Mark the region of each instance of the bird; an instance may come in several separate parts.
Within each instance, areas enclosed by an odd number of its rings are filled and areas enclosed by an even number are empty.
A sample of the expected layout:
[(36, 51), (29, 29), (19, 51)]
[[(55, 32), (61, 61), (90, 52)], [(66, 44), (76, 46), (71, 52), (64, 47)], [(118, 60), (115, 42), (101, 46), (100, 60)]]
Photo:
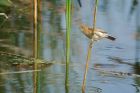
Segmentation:
[(84, 32), (85, 36), (86, 36), (90, 39), (93, 39), (95, 41), (102, 40), (100, 39), (106, 38), (110, 40), (114, 41), (116, 38), (110, 35), (102, 29), (98, 28), (95, 28), (94, 33), (93, 32), (93, 28), (91, 28), (87, 26), (84, 24), (80, 24), (80, 28), (83, 34)]

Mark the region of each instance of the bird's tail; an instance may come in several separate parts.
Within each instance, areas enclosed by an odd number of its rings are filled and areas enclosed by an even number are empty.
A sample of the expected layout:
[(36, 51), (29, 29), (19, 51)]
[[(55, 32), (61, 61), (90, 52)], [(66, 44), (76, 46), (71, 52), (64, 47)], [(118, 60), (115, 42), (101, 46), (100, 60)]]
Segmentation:
[(111, 37), (113, 36), (108, 36), (107, 38), (113, 41), (117, 38)]

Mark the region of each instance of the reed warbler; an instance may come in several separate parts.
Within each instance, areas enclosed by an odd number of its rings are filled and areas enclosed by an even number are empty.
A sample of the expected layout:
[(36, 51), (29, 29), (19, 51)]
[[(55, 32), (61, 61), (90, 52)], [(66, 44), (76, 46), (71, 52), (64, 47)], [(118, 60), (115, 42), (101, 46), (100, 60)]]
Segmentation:
[(83, 24), (81, 24), (80, 27), (81, 31), (90, 39), (94, 38), (92, 39), (95, 41), (97, 41), (101, 39), (106, 38), (110, 40), (114, 41), (116, 38), (110, 35), (105, 32), (103, 32), (105, 31), (99, 28), (95, 28), (94, 33), (93, 32), (93, 28), (91, 28)]

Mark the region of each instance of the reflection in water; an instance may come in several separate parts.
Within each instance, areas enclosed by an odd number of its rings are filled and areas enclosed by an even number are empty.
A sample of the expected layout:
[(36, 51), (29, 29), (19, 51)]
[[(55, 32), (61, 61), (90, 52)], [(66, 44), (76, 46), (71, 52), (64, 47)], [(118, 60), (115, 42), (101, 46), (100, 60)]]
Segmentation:
[[(134, 70), (135, 68), (135, 73), (140, 74), (140, 37), (139, 36), (136, 36), (136, 48), (135, 61), (135, 65)], [(137, 34), (138, 33), (137, 35), (140, 33), (140, 29), (138, 28)]]
[[(1, 76), (0, 77), (0, 92), (2, 93), (6, 93), (6, 90), (4, 85), (6, 80)], [(1, 72), (1, 71), (0, 70), (0, 72)]]
[(138, 0), (132, 0), (132, 3), (130, 12), (132, 15), (133, 11), (135, 11), (136, 8), (138, 4)]
[[(140, 21), (139, 23), (140, 17), (139, 18), (140, 13), (139, 12), (140, 4), (137, 5), (136, 3), (137, 6), (134, 7), (136, 7), (135, 12), (136, 10), (136, 19), (137, 17), (136, 24), (137, 24), (136, 27), (137, 25), (135, 38), (136, 40), (136, 47), (135, 60), (135, 72), (138, 74), (140, 74), (139, 71), (140, 73)], [(136, 0), (134, 0), (134, 1), (135, 1)], [(138, 2), (137, 1), (137, 3), (138, 3)]]
[[(88, 87), (86, 91), (89, 93), (97, 92), (98, 93), (102, 92), (105, 93), (112, 93), (112, 91), (118, 93), (125, 93), (123, 92), (132, 93), (138, 93), (137, 89), (140, 85), (139, 82), (140, 78), (135, 78), (127, 77), (121, 78), (115, 77), (110, 75), (106, 76), (102, 73), (101, 75), (98, 70), (94, 70), (93, 67), (98, 65), (99, 68), (117, 71), (122, 71), (132, 73), (132, 69), (134, 69), (135, 73), (139, 74), (139, 46), (139, 39), (134, 39), (135, 32), (139, 33), (139, 26), (138, 26), (140, 17), (138, 10), (140, 9), (139, 4), (132, 3), (137, 0), (101, 0), (99, 3), (99, 9), (97, 19), (97, 26), (100, 27), (110, 34), (115, 35), (117, 39), (115, 43), (110, 41), (104, 40), (95, 44), (93, 53), (92, 54), (92, 58), (90, 64), (89, 73), (87, 80)], [(39, 83), (38, 81), (40, 87), (39, 91), (42, 93), (65, 93), (65, 85), (64, 81), (65, 75), (65, 34), (66, 30), (65, 19), (65, 0), (42, 0), (42, 20), (40, 25), (42, 30), (39, 36), (40, 47), (39, 48), (39, 57), (42, 59), (53, 60), (54, 65), (47, 68), (41, 68), (41, 71), (39, 73)], [(86, 24), (92, 25), (92, 14), (93, 0), (80, 0), (83, 6), (80, 8), (77, 0), (75, 0), (72, 14), (73, 20), (72, 18), (71, 45), (71, 52), (70, 75), (70, 93), (81, 93), (81, 86), (83, 78), (84, 64), (87, 50), (88, 39), (83, 35), (79, 29), (79, 25), (77, 24), (77, 20), (82, 19), (81, 21)], [(17, 9), (13, 8), (11, 13), (9, 13), (9, 19), (5, 23), (0, 30), (0, 50), (2, 51), (24, 55), (28, 57), (32, 56), (32, 48), (33, 42), (32, 25), (32, 18), (31, 5), (30, 8), (27, 4), (26, 8), (28, 12), (24, 14), (22, 10), (25, 10), (20, 7), (21, 11), (17, 11)], [(0, 93), (19, 93), (20, 90), (23, 93), (33, 93), (33, 82), (32, 77), (33, 73), (24, 73), (20, 74), (0, 75)], [(12, 57), (5, 56), (4, 58), (0, 60), (0, 72), (13, 71), (18, 71), (19, 69), (17, 69), (8, 63), (7, 62), (13, 63), (20, 56), (16, 57), (15, 56), (15, 60), (11, 60)], [(135, 7), (131, 15), (131, 19), (128, 20), (127, 16), (130, 15), (131, 7)], [(25, 70), (32, 69), (31, 67), (25, 68), (20, 67), (20, 71), (21, 70)], [(25, 59), (23, 60), (17, 60), (22, 63)], [(136, 64), (133, 62), (137, 62), (135, 67), (133, 64)], [(137, 85), (135, 89), (133, 85)], [(4, 57), (1, 54), (0, 57)], [(99, 88), (102, 91), (98, 91)], [(136, 46), (134, 45), (136, 41)], [(136, 24), (136, 20), (138, 21)], [(19, 3), (22, 1), (20, 0)]]
[(24, 48), (25, 46), (25, 33), (23, 32), (19, 32), (18, 37), (18, 45), (19, 47)]
[[(44, 15), (43, 16), (43, 29), (41, 39), (43, 42), (41, 46), (44, 46), (41, 48), (43, 48), (42, 52), (43, 54), (43, 58), (45, 59), (49, 58), (48, 59), (60, 61), (64, 61), (64, 52), (65, 48), (64, 46), (65, 42), (64, 39), (63, 35), (64, 37), (64, 32), (62, 32), (66, 29), (63, 29), (65, 25), (64, 24), (64, 23), (61, 24), (62, 21), (61, 21), (63, 17), (62, 17), (65, 12), (63, 11), (61, 10), (63, 10), (63, 6), (60, 7), (59, 2), (55, 3), (57, 2), (53, 2), (49, 1), (47, 2), (43, 1), (46, 3), (50, 2), (48, 3), (55, 7), (51, 7), (51, 8), (53, 10), (48, 10), (50, 7), (45, 5), (42, 7), (46, 7), (42, 9), (44, 10), (42, 10)], [(63, 13), (59, 13), (60, 10)], [(59, 52), (62, 55), (58, 55)], [(60, 2), (61, 4), (61, 1)], [(47, 11), (49, 12), (46, 12)]]
[[(137, 26), (136, 31), (136, 47), (135, 60), (134, 72), (137, 74), (140, 74), (140, 21), (139, 23), (140, 19), (140, 14), (139, 10), (140, 6), (140, 2), (139, 2), (136, 0), (134, 0), (133, 4), (134, 4), (133, 8), (132, 6), (133, 12), (135, 8), (136, 14), (136, 28)], [(136, 93), (139, 93), (140, 91), (139, 86), (140, 88), (140, 78), (136, 78), (138, 77), (134, 78), (135, 82), (135, 85), (134, 85), (136, 89)]]

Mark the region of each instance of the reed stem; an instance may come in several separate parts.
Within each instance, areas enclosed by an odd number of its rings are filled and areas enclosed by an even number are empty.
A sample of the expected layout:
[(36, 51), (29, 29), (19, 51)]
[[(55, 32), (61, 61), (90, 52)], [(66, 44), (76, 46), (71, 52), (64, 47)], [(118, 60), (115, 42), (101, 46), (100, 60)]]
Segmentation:
[[(92, 34), (94, 37), (94, 31), (96, 27), (96, 17), (98, 4), (98, 0), (95, 0), (95, 5), (93, 15), (93, 30)], [(92, 39), (93, 39), (93, 38), (92, 37)]]
[(88, 51), (86, 61), (86, 65), (85, 69), (83, 82), (82, 87), (82, 93), (85, 93), (85, 88), (86, 82), (86, 78), (88, 70), (90, 57), (91, 57), (92, 45), (93, 41), (92, 43), (91, 41), (88, 47)]
[[(38, 53), (37, 54), (38, 50), (38, 41), (37, 43), (38, 39), (37, 30), (37, 26), (38, 22), (37, 24), (38, 13), (37, 9), (38, 5), (38, 0), (33, 0), (33, 13), (34, 11), (33, 20), (33, 27), (34, 31), (33, 32), (34, 37), (33, 40), (34, 42), (33, 49), (34, 47), (33, 51), (33, 55), (35, 59), (34, 68), (34, 70), (37, 70), (37, 65), (36, 61)], [(38, 89), (37, 91), (37, 80), (38, 76), (36, 72), (33, 73), (33, 78), (34, 82), (33, 83), (34, 87), (33, 92), (36, 93), (37, 93)]]
[[(86, 64), (85, 69), (83, 82), (82, 87), (82, 93), (85, 93), (86, 79), (89, 66), (89, 63), (91, 56), (92, 47), (94, 42), (93, 37), (90, 42), (88, 47), (88, 51), (86, 60)], [(92, 38), (94, 35), (94, 31), (96, 27), (96, 16), (98, 3), (98, 0), (95, 0), (95, 4), (93, 16), (93, 27)]]
[(37, 43), (38, 38), (37, 33), (37, 19), (38, 15), (37, 10), (38, 3), (37, 0), (34, 0), (34, 6), (33, 4), (34, 8), (33, 6), (34, 10), (34, 15), (33, 19), (34, 19), (33, 25), (34, 31), (33, 30), (34, 34), (33, 32), (34, 36), (33, 40), (34, 38), (34, 46), (33, 55), (36, 60), (37, 58), (37, 50), (38, 52), (37, 48), (38, 44)]
[(70, 55), (70, 38), (71, 24), (71, 0), (66, 0), (66, 31), (67, 29), (66, 34), (66, 71), (65, 84), (67, 86), (69, 86), (69, 69)]

